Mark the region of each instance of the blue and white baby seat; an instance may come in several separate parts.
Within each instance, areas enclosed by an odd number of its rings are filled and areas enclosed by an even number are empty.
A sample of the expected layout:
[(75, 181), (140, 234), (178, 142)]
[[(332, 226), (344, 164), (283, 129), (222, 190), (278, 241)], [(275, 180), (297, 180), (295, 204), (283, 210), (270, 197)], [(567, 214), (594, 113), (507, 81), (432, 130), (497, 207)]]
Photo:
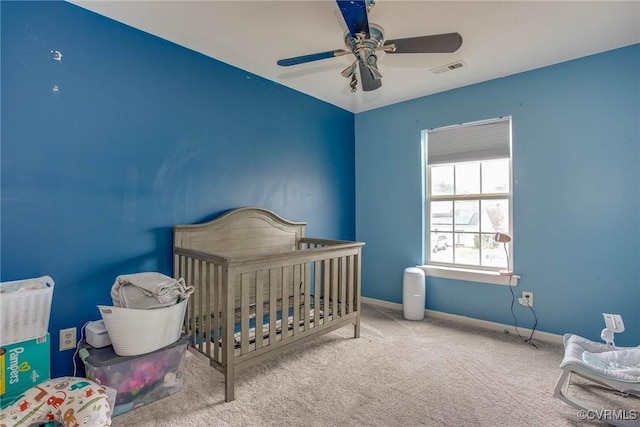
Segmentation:
[[(568, 392), (571, 374), (575, 374), (583, 378), (625, 394), (640, 396), (640, 346), (634, 347), (616, 347), (614, 343), (614, 333), (625, 331), (621, 315), (603, 313), (605, 320), (606, 328), (602, 330), (601, 337), (606, 343), (594, 342), (580, 336), (571, 334), (564, 334), (565, 355), (560, 366), (563, 370), (555, 388), (554, 395), (565, 403), (580, 410), (595, 413), (604, 408), (590, 408)], [(616, 426), (640, 426), (640, 422), (630, 419), (613, 419), (607, 421)]]

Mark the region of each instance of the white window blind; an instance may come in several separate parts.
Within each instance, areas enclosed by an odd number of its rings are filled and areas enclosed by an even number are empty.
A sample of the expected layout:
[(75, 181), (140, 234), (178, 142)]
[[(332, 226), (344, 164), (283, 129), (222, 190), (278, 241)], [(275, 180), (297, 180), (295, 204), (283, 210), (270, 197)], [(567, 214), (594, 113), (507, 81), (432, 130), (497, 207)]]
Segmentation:
[(427, 163), (431, 165), (505, 158), (510, 158), (510, 117), (439, 128), (427, 131)]

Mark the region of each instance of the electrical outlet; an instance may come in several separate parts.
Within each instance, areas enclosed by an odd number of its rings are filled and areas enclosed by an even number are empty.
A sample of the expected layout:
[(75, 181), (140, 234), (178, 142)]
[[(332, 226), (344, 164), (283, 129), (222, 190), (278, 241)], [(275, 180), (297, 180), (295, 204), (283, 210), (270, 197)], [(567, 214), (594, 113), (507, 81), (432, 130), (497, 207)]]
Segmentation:
[(63, 329), (60, 330), (59, 349), (61, 351), (72, 349), (76, 349), (76, 326), (71, 328)]
[(533, 307), (533, 292), (522, 292), (522, 299), (524, 303), (522, 305)]

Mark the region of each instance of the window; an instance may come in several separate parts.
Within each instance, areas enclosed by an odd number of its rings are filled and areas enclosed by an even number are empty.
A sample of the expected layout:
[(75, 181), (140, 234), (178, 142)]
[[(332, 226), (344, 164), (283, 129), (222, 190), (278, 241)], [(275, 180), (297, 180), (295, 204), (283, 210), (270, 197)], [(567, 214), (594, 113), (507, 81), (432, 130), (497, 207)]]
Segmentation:
[(509, 117), (427, 130), (424, 134), (426, 142), (426, 237), (427, 246), (425, 250), (427, 266), (438, 266), (490, 272), (495, 272), (511, 267), (511, 244), (504, 245), (493, 240), (496, 232), (512, 234), (511, 137), (511, 121)]

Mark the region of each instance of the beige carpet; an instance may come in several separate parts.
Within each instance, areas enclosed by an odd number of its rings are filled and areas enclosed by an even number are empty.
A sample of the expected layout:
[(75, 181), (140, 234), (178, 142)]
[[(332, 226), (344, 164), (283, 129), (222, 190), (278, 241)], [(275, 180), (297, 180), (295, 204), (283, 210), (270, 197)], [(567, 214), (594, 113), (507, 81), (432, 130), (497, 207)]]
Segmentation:
[[(559, 346), (537, 341), (538, 349), (524, 343), (516, 336), (462, 326), (441, 320), (407, 321), (402, 318), (402, 311), (365, 304), (362, 311), (361, 338), (352, 339), (353, 328), (348, 327), (321, 337), (290, 352), (248, 369), (236, 376), (236, 401), (224, 403), (223, 375), (195, 355), (187, 353), (184, 385), (181, 392), (113, 418), (115, 427), (174, 426), (562, 426), (605, 425), (599, 422), (580, 420), (575, 409), (566, 406), (552, 396), (555, 383), (559, 375), (563, 349)], [(571, 387), (603, 409), (617, 409), (620, 403), (631, 409), (640, 409), (640, 399), (633, 397), (623, 398), (598, 388), (590, 387)]]

